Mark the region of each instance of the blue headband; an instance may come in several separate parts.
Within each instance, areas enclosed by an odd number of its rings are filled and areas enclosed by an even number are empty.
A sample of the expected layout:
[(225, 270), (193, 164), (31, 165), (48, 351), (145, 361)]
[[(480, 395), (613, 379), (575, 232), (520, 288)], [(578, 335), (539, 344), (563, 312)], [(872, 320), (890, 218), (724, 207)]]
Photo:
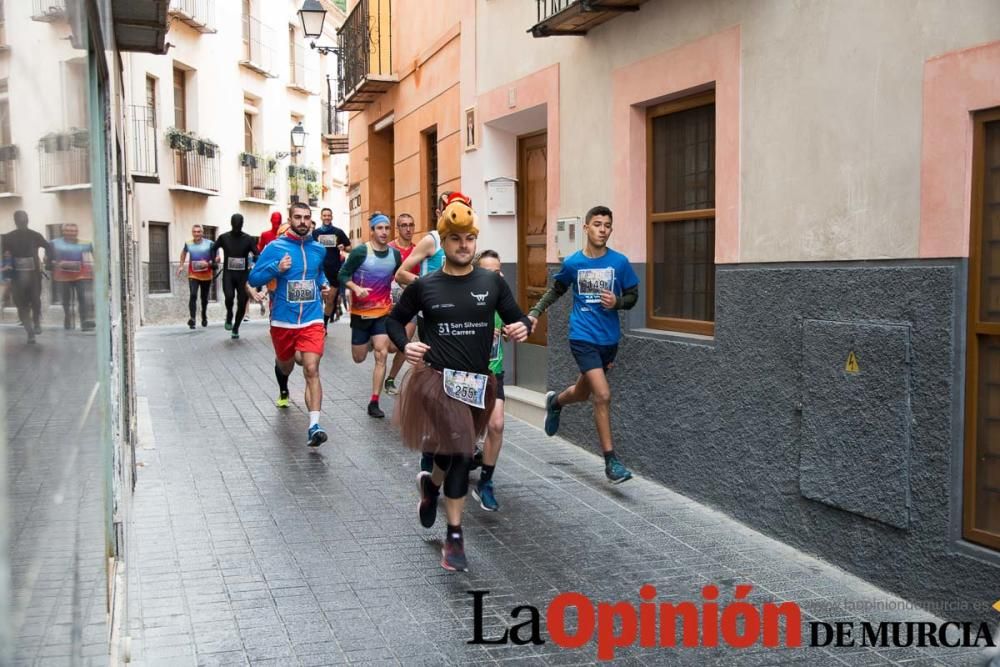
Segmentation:
[(377, 214), (370, 219), (369, 224), (373, 228), (379, 224), (386, 224), (391, 226), (391, 221), (386, 215), (382, 214)]

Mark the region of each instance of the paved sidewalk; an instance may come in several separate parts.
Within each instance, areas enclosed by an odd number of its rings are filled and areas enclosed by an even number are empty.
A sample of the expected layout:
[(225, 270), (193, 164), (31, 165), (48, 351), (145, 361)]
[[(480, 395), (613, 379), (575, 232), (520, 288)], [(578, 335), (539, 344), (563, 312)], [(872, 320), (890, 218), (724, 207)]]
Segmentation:
[[(359, 366), (350, 362), (347, 324), (332, 325), (322, 370), (325, 395), (322, 420), (331, 440), (316, 451), (306, 447), (301, 373), (292, 376), (293, 408), (276, 410), (272, 352), (263, 321), (242, 326), (242, 340), (233, 343), (219, 326), (193, 332), (179, 326), (143, 330), (138, 337), (140, 404), (148, 406), (149, 430), (140, 449), (130, 566), (130, 630), (134, 659), (140, 665), (229, 664), (315, 665), (353, 663), (398, 664), (588, 664), (596, 661), (595, 643), (573, 651), (556, 647), (541, 624), (545, 645), (468, 646), (473, 634), (470, 590), (486, 590), (485, 635), (492, 638), (527, 617), (511, 620), (512, 608), (531, 604), (543, 611), (559, 592), (578, 591), (596, 601), (639, 601), (639, 586), (655, 584), (660, 602), (701, 601), (701, 586), (718, 584), (725, 605), (737, 584), (753, 584), (752, 604), (791, 599), (801, 606), (805, 621), (862, 620), (847, 608), (860, 601), (901, 601), (857, 579), (746, 528), (709, 509), (641, 478), (616, 488), (606, 483), (599, 457), (511, 418), (495, 480), (501, 511), (491, 515), (469, 502), (465, 528), (470, 574), (447, 573), (438, 565), (442, 523), (427, 531), (415, 520), (417, 456), (401, 447), (390, 420), (371, 420), (366, 414), (372, 361)], [(858, 647), (783, 649), (621, 649), (615, 664), (716, 664), (907, 665), (975, 664), (976, 651), (933, 648), (871, 649)], [(871, 621), (929, 620), (927, 613), (911, 610), (871, 612)], [(391, 397), (382, 406), (391, 413)]]

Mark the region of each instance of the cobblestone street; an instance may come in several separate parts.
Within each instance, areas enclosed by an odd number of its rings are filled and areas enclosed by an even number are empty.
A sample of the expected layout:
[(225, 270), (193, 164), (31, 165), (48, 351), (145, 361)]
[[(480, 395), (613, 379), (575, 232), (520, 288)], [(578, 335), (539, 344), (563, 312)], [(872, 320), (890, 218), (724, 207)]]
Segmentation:
[[(185, 327), (145, 328), (138, 335), (140, 441), (131, 551), (129, 628), (133, 661), (141, 665), (228, 664), (320, 665), (350, 663), (389, 664), (585, 664), (597, 661), (594, 642), (574, 651), (559, 648), (549, 639), (542, 645), (467, 645), (473, 635), (472, 590), (487, 590), (484, 636), (497, 637), (512, 620), (511, 609), (532, 604), (542, 611), (559, 592), (578, 591), (596, 601), (638, 601), (642, 584), (655, 584), (660, 602), (700, 601), (704, 584), (718, 584), (724, 604), (737, 584), (753, 584), (752, 603), (792, 599), (801, 606), (804, 621), (862, 620), (850, 607), (859, 601), (899, 600), (859, 580), (748, 529), (707, 508), (641, 478), (616, 488), (605, 482), (600, 457), (511, 418), (495, 479), (501, 511), (490, 515), (469, 500), (464, 524), (470, 573), (450, 574), (439, 566), (442, 517), (432, 530), (421, 529), (416, 516), (418, 457), (400, 446), (391, 420), (371, 420), (366, 414), (372, 361), (356, 367), (350, 360), (347, 323), (332, 324), (323, 365), (323, 423), (331, 440), (316, 451), (306, 448), (302, 373), (292, 375), (292, 409), (283, 412), (274, 407), (273, 354), (264, 324), (255, 313), (239, 341), (231, 341), (218, 321), (193, 333)], [(939, 648), (651, 649), (619, 649), (616, 664), (968, 664), (978, 652)], [(927, 620), (926, 612), (907, 610), (866, 614), (872, 621)], [(383, 398), (383, 409), (391, 414), (392, 398)], [(625, 424), (614, 426), (627, 439)]]

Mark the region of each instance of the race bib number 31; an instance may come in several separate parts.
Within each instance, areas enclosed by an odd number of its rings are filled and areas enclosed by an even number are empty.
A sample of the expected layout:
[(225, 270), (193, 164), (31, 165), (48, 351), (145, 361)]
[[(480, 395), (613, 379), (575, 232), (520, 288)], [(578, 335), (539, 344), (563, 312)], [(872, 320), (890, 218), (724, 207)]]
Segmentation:
[(314, 280), (289, 280), (287, 283), (287, 289), (286, 294), (288, 302), (293, 303), (306, 303), (316, 301), (316, 284)]
[(584, 299), (586, 303), (600, 303), (602, 290), (613, 291), (614, 279), (614, 268), (609, 267), (601, 269), (582, 269), (577, 272), (577, 291)]
[(488, 379), (487, 375), (448, 369), (444, 369), (443, 374), (444, 388), (446, 395), (473, 407), (484, 409), (486, 389)]

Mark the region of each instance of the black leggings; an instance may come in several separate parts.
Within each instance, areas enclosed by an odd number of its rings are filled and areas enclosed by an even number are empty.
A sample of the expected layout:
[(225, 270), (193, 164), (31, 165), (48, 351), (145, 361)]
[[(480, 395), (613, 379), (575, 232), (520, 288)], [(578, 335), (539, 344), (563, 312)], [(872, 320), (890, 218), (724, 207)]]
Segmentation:
[(203, 321), (207, 319), (207, 308), (212, 281), (210, 280), (201, 280), (189, 279), (189, 288), (190, 292), (189, 301), (189, 311), (190, 319), (195, 320), (196, 307), (199, 291), (201, 295), (201, 313)]
[(15, 271), (11, 283), (11, 289), (13, 300), (17, 309), (18, 316), (25, 330), (31, 338), (34, 334), (34, 329), (40, 327), (41, 305), (41, 273), (36, 271)]
[(469, 487), (468, 475), (472, 458), (458, 455), (446, 455), (434, 454), (434, 465), (445, 471), (445, 478), (442, 485), (445, 498), (456, 499), (464, 498), (468, 493)]
[[(226, 314), (226, 321), (233, 324), (233, 331), (237, 331), (244, 318), (249, 298), (246, 289), (248, 275), (247, 271), (232, 271), (226, 270), (223, 274), (223, 285)], [(233, 312), (234, 296), (237, 304), (235, 319)]]
[(74, 294), (76, 300), (81, 326), (85, 326), (92, 321), (93, 317), (88, 308), (88, 304), (86, 298), (86, 287), (90, 281), (76, 280), (78, 281), (65, 281), (60, 283), (62, 304), (66, 321), (68, 325), (71, 321)]

